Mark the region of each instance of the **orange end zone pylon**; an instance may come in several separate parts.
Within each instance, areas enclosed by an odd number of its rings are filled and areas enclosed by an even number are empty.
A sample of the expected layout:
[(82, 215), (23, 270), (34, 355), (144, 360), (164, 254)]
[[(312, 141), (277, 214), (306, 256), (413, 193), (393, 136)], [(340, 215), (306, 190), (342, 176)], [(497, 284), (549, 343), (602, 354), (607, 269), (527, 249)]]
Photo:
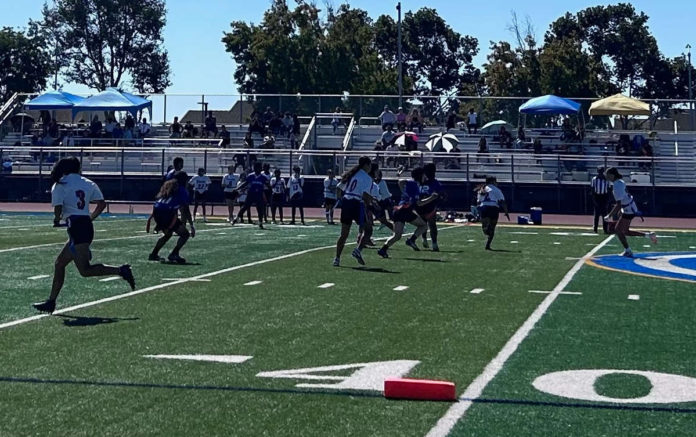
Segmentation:
[(403, 378), (390, 378), (385, 380), (384, 389), (384, 398), (393, 399), (425, 400), (438, 401), (456, 401), (456, 391), (454, 383), (447, 381), (427, 380)]

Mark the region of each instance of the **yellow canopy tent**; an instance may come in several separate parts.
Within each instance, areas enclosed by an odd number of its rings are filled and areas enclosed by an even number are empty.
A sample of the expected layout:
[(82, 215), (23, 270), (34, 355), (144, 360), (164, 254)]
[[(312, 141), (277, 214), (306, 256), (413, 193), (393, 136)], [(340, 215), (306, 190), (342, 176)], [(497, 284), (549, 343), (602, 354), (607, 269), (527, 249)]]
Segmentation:
[(649, 104), (620, 94), (617, 94), (610, 97), (596, 101), (591, 106), (588, 113), (592, 116), (607, 115), (621, 115), (625, 116), (632, 115), (651, 115), (650, 106)]

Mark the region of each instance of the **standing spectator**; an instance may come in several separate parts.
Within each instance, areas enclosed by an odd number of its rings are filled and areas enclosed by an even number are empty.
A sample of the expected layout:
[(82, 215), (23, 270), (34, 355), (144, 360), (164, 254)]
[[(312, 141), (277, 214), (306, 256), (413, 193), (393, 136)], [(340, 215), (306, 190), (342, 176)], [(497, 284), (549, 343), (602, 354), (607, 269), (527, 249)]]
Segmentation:
[(151, 127), (149, 123), (147, 122), (147, 118), (143, 118), (142, 121), (139, 126), (139, 133), (141, 138), (145, 138), (149, 135), (151, 131)]
[(403, 109), (403, 107), (399, 107), (396, 116), (397, 131), (405, 131), (406, 127), (406, 123), (407, 117)]
[(301, 129), (301, 125), (298, 117), (295, 113), (292, 115), (293, 125), (290, 138), (291, 149), (295, 149), (296, 144), (298, 144), (298, 140), (300, 136)]
[(51, 121), (51, 116), (50, 112), (46, 110), (42, 110), (40, 113), (40, 117), (42, 124), (42, 129), (44, 135), (47, 131)]
[(227, 130), (225, 125), (222, 125), (220, 131), (219, 136), (221, 139), (218, 145), (222, 148), (226, 148), (230, 145), (231, 139), (231, 135), (229, 131)]
[(265, 129), (270, 125), (270, 122), (274, 116), (274, 114), (270, 106), (268, 106), (263, 114), (262, 113), (261, 121)]
[[(130, 138), (132, 138), (134, 133), (135, 127), (135, 121), (132, 115), (131, 114), (127, 114), (125, 122), (124, 121), (125, 131), (130, 131)], [(124, 133), (124, 138), (126, 135), (124, 131)]]
[(338, 126), (342, 124), (341, 122), (340, 115), (341, 111), (340, 107), (336, 107), (334, 112), (332, 116), (331, 124), (333, 128), (333, 133), (335, 136)]
[(248, 130), (250, 134), (256, 132), (263, 136), (265, 133), (265, 128), (262, 121), (255, 115), (254, 114), (251, 118)]
[(282, 126), (282, 121), (280, 117), (280, 115), (273, 115), (269, 123), (269, 130), (271, 131), (272, 135), (276, 136), (280, 134)]
[(597, 175), (592, 178), (590, 186), (593, 201), (594, 213), (593, 232), (598, 233), (598, 226), (599, 218), (602, 218), (603, 229), (605, 234), (608, 232), (607, 221), (603, 218), (607, 213), (609, 202), (609, 184), (604, 173), (605, 169), (600, 165), (597, 169)]
[(283, 132), (281, 132), (289, 138), (292, 133), (293, 127), (293, 119), (290, 114), (289, 112), (286, 112), (282, 120), (283, 124)]
[(113, 132), (116, 125), (116, 123), (113, 117), (108, 117), (106, 121), (106, 123), (104, 127), (105, 133), (105, 137), (109, 138), (113, 138)]
[(385, 105), (382, 113), (378, 117), (381, 123), (383, 131), (386, 131), (390, 126), (392, 130), (396, 121), (396, 117), (394, 113), (390, 110), (388, 105)]
[(455, 128), (457, 119), (458, 119), (458, 116), (454, 110), (450, 110), (447, 117), (446, 122), (446, 129), (448, 133), (450, 130)]
[(90, 125), (89, 132), (90, 130), (90, 136), (93, 138), (97, 138), (101, 137), (102, 125), (102, 124), (97, 115), (95, 115)]
[[(175, 115), (173, 123), (169, 126), (170, 138), (174, 139), (178, 139), (181, 138), (182, 134), (182, 126), (179, 122), (178, 116), (177, 118)], [(193, 128), (192, 124), (191, 126), (191, 130)]]
[(467, 116), (467, 125), (468, 133), (471, 134), (473, 129), (473, 134), (477, 134), (478, 124), (478, 116), (474, 109), (475, 108), (470, 108), (469, 112)]
[(413, 108), (410, 112), (407, 118), (407, 125), (409, 130), (413, 131), (417, 128), (419, 133), (423, 133), (423, 122), (422, 118), (418, 109)]
[(206, 138), (211, 137), (216, 137), (218, 133), (217, 125), (217, 121), (212, 111), (210, 111), (204, 121), (204, 133)]

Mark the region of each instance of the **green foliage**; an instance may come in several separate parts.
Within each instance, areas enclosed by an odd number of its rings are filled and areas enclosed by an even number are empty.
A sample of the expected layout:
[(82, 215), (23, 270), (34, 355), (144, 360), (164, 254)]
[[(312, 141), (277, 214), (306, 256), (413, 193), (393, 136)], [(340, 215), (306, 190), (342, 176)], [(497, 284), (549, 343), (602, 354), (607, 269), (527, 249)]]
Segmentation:
[(16, 92), (32, 92), (46, 88), (46, 78), (52, 73), (53, 63), (50, 55), (46, 50), (45, 40), (39, 35), (18, 31), (5, 27), (0, 30), (0, 102), (4, 102)]
[(51, 39), (54, 46), (61, 54), (66, 67), (61, 71), (67, 80), (101, 90), (111, 86), (118, 87), (128, 80), (137, 91), (145, 93), (163, 92), (170, 84), (168, 55), (163, 46), (162, 32), (166, 22), (166, 13), (164, 0), (57, 0), (51, 6), (45, 5), (43, 11), (43, 21), (37, 23)]
[[(235, 77), (242, 93), (340, 93), (347, 90), (352, 94), (397, 94), (397, 25), (391, 17), (381, 16), (374, 22), (365, 11), (343, 4), (336, 10), (329, 7), (324, 21), (320, 19), (320, 11), (313, 3), (299, 1), (293, 11), (284, 0), (274, 0), (259, 26), (237, 21), (231, 23), (231, 31), (225, 33), (222, 42), (237, 64)], [(410, 12), (405, 15), (403, 27), (404, 94), (439, 94), (456, 89), (477, 73), (471, 62), (478, 50), (477, 39), (455, 33), (433, 9), (423, 8), (415, 13)]]

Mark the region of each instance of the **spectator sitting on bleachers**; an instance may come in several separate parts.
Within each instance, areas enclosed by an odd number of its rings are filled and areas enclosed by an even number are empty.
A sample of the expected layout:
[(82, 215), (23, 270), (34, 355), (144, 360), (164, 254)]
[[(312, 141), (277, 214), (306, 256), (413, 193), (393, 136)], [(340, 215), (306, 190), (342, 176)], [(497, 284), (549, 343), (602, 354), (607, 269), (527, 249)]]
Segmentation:
[(394, 113), (390, 110), (388, 105), (385, 105), (382, 113), (378, 117), (382, 126), (383, 131), (386, 131), (389, 126), (393, 129), (396, 122), (396, 117)]
[[(649, 142), (650, 141), (645, 140), (642, 145), (640, 152), (640, 156), (643, 158), (651, 158), (653, 155), (653, 149)], [(641, 162), (639, 166), (644, 170), (651, 170), (652, 166), (651, 162)]]
[(409, 130), (413, 131), (417, 128), (419, 133), (423, 133), (423, 122), (422, 118), (418, 109), (413, 108), (410, 112), (407, 118), (407, 126)]
[(104, 127), (105, 135), (106, 138), (113, 138), (113, 131), (115, 127), (116, 123), (116, 122), (113, 117), (108, 117), (106, 121), (106, 123)]
[(386, 129), (383, 133), (381, 137), (381, 139), (382, 145), (386, 147), (392, 143), (395, 137), (395, 134), (393, 130), (393, 126), (388, 124)]
[(521, 142), (525, 142), (526, 140), (526, 135), (523, 127), (521, 126), (518, 127), (517, 135), (517, 139)]
[(256, 116), (252, 116), (249, 126), (248, 131), (250, 133), (258, 132), (260, 135), (264, 135), (266, 130), (265, 129), (263, 122)]
[(272, 135), (268, 135), (263, 138), (263, 144), (261, 145), (261, 149), (265, 149), (270, 150), (274, 149), (275, 141), (275, 137)]
[(445, 169), (460, 169), (460, 155), (461, 151), (456, 143), (453, 148), (449, 153), (445, 161)]
[(218, 145), (222, 148), (227, 148), (230, 144), (231, 140), (231, 136), (229, 131), (227, 130), (225, 125), (222, 125), (219, 134), (219, 136), (221, 139)]
[(626, 134), (621, 134), (617, 143), (615, 151), (617, 156), (624, 156), (628, 155), (630, 147), (630, 137)]
[(274, 114), (269, 123), (269, 128), (270, 132), (274, 135), (279, 135), (283, 124), (280, 115), (276, 115)]
[(383, 153), (385, 149), (385, 148), (382, 143), (381, 140), (377, 140), (374, 144), (373, 151), (375, 152), (374, 157), (374, 161), (378, 162), (381, 166), (384, 166), (384, 158)]
[(147, 118), (143, 118), (141, 123), (139, 125), (138, 130), (140, 138), (144, 138), (148, 136), (149, 135), (151, 131), (151, 127), (149, 123), (147, 122)]
[(93, 138), (97, 138), (101, 137), (102, 125), (102, 124), (97, 115), (96, 114), (93, 118), (89, 128), (90, 132), (90, 136)]
[(396, 167), (396, 159), (395, 155), (399, 152), (399, 147), (392, 142), (386, 146), (385, 151), (386, 160), (385, 163), (387, 167)]
[[(130, 139), (131, 137), (132, 139), (135, 128), (135, 121), (132, 115), (131, 114), (127, 114), (126, 119), (124, 123), (124, 131), (125, 131), (129, 131), (130, 133)], [(124, 138), (126, 134), (124, 132)]]
[(204, 121), (204, 129), (203, 133), (206, 138), (212, 137), (216, 137), (218, 133), (217, 125), (217, 121), (212, 111), (210, 111)]
[(513, 143), (513, 139), (511, 133), (506, 129), (504, 125), (502, 125), (499, 130), (499, 138), (500, 146), (506, 148), (512, 148)]
[(403, 109), (403, 107), (399, 107), (396, 116), (397, 131), (405, 131), (406, 129), (406, 121), (407, 117)]
[(262, 115), (260, 120), (265, 128), (269, 127), (270, 122), (274, 116), (274, 114), (270, 106), (267, 106), (265, 111)]
[(112, 131), (112, 135), (114, 139), (119, 139), (123, 138), (124, 132), (124, 131), (121, 126), (117, 121)]
[(194, 134), (194, 129), (195, 129), (191, 121), (187, 120), (184, 125), (183, 132), (183, 137), (186, 138), (193, 138)]

